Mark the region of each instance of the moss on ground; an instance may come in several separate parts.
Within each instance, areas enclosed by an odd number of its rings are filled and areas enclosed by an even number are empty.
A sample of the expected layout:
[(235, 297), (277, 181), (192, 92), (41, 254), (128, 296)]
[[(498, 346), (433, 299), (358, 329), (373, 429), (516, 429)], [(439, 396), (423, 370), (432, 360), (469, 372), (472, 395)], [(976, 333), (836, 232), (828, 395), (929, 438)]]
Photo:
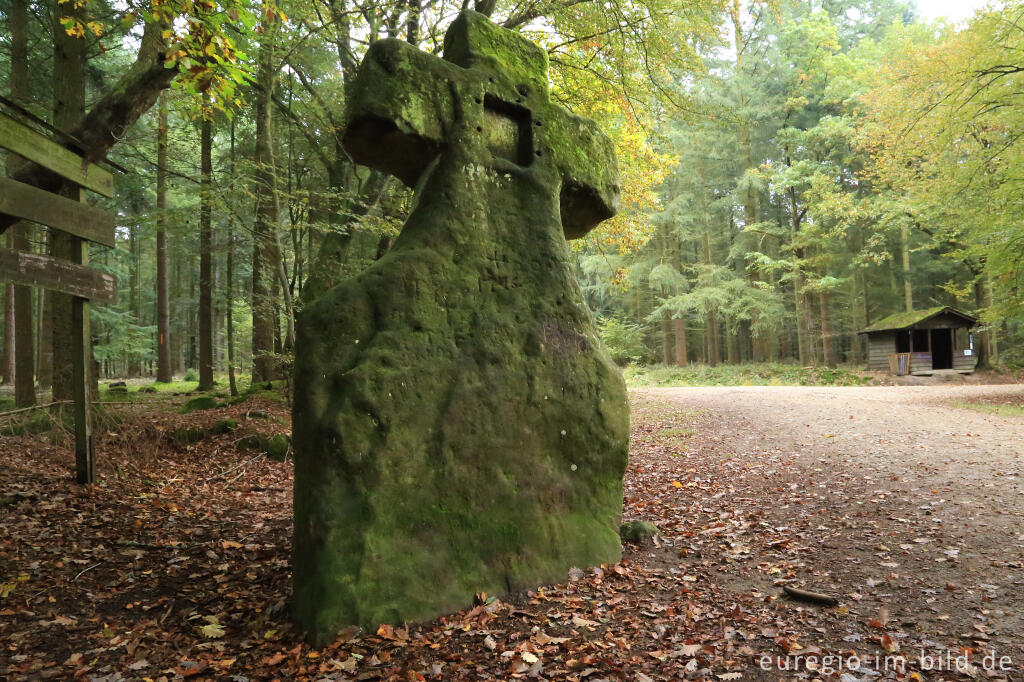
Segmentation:
[(659, 533), (658, 527), (649, 522), (637, 521), (630, 521), (621, 525), (619, 533), (622, 541), (640, 545), (645, 544), (653, 540)]
[(622, 372), (629, 387), (716, 386), (772, 385), (848, 386), (866, 385), (874, 379), (869, 373), (847, 368), (805, 367), (779, 363), (754, 363), (742, 365), (722, 365), (714, 366), (694, 364), (684, 367), (657, 365), (653, 366), (631, 365)]
[(1009, 404), (988, 403), (965, 401), (955, 401), (954, 406), (960, 408), (969, 409), (1008, 418), (1019, 417), (1024, 417), (1024, 404), (1019, 405)]
[(179, 411), (182, 414), (188, 414), (196, 411), (214, 409), (224, 406), (216, 398), (210, 395), (202, 395), (188, 399)]

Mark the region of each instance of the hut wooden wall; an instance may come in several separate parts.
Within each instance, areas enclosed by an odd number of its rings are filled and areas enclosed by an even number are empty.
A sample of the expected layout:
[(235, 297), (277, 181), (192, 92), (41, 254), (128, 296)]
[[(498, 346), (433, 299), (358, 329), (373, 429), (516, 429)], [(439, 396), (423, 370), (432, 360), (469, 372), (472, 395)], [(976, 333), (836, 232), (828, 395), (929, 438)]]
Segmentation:
[(974, 370), (976, 363), (976, 356), (972, 355), (965, 355), (963, 350), (958, 349), (954, 349), (953, 354), (953, 370)]
[(876, 371), (889, 371), (889, 355), (895, 352), (895, 332), (878, 332), (868, 334), (869, 360), (869, 370)]

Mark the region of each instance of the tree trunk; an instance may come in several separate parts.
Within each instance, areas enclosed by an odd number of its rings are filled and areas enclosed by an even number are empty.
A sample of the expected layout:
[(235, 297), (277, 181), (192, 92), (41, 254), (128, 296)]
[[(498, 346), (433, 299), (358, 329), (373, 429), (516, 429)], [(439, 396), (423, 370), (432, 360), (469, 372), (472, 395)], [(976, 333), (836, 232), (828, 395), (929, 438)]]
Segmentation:
[[(976, 369), (981, 370), (992, 369), (997, 361), (994, 340), (995, 330), (990, 327), (978, 333), (975, 351), (977, 355)], [(980, 268), (974, 283), (975, 304), (979, 313), (991, 305), (991, 297), (986, 276)]]
[[(233, 213), (229, 211), (227, 221), (226, 285), (225, 300), (227, 347), (227, 367), (230, 393), (233, 397), (238, 395), (235, 372), (235, 357), (233, 311), (234, 254)], [(235, 120), (232, 118), (230, 130), (230, 178), (233, 185), (235, 178)]]
[(211, 390), (214, 384), (213, 371), (213, 293), (212, 260), (212, 131), (211, 113), (204, 107), (201, 129), (201, 150), (200, 235), (199, 313), (199, 391)]
[(156, 282), (157, 298), (156, 302), (158, 347), (157, 358), (157, 382), (168, 383), (172, 381), (170, 342), (169, 277), (166, 223), (167, 179), (168, 127), (168, 109), (165, 95), (161, 95), (159, 102), (156, 183)]
[(254, 177), (256, 197), (252, 270), (252, 348), (253, 360), (252, 383), (267, 382), (275, 377), (274, 343), (275, 337), (275, 307), (273, 299), (274, 282), (278, 279), (274, 234), (277, 222), (276, 179), (272, 141), (272, 96), (275, 78), (273, 67), (273, 39), (269, 25), (271, 20), (264, 20), (263, 43), (260, 48), (254, 106), (256, 122), (255, 163)]
[(421, 5), (420, 0), (408, 0), (408, 13), (406, 39), (410, 44), (417, 45), (419, 40)]
[[(999, 357), (997, 327), (994, 324), (988, 333), (989, 337), (990, 352), (989, 361), (993, 368), (999, 364)], [(990, 275), (986, 273), (984, 276), (984, 281), (985, 299), (988, 307), (992, 305), (993, 293), (992, 284)]]
[(174, 261), (173, 276), (171, 280), (171, 291), (169, 299), (169, 309), (173, 310), (171, 317), (175, 322), (175, 328), (170, 333), (170, 342), (172, 349), (172, 374), (184, 374), (186, 370), (185, 351), (185, 338), (187, 326), (183, 324), (183, 314), (181, 302), (183, 297), (182, 293), (184, 288), (181, 267), (181, 259), (175, 257)]
[[(37, 384), (40, 389), (49, 389), (52, 385), (52, 328), (51, 319), (48, 313), (50, 306), (51, 293), (44, 289), (39, 289), (37, 295), (36, 317), (38, 321), (37, 364)], [(48, 246), (43, 250), (48, 252)]]
[(735, 365), (740, 363), (739, 353), (738, 332), (738, 325), (727, 322), (726, 327), (727, 364)]
[(683, 367), (688, 365), (687, 349), (686, 344), (686, 335), (685, 320), (680, 318), (675, 318), (673, 322), (675, 338), (675, 365)]
[(824, 292), (819, 292), (819, 316), (820, 314), (822, 352), (823, 362), (825, 366), (832, 368), (836, 367), (834, 343), (828, 312), (828, 295)]
[(706, 322), (707, 364), (711, 366), (717, 366), (720, 358), (720, 347), (719, 326), (716, 312), (712, 310), (707, 313)]
[(905, 224), (901, 229), (901, 246), (902, 268), (904, 291), (905, 310), (909, 312), (913, 311), (913, 304), (912, 287), (910, 277), (910, 259), (909, 236), (909, 228)]
[[(279, 286), (285, 306), (286, 320), (285, 338), (282, 347), (283, 352), (291, 352), (294, 347), (295, 335), (295, 313), (293, 297), (288, 275), (285, 266), (281, 241), (279, 231), (275, 221), (271, 228), (276, 259), (276, 268)], [(274, 194), (275, 208), (275, 215), (280, 216), (279, 197), (276, 190)]]
[(819, 343), (820, 337), (816, 330), (814, 310), (814, 297), (806, 292), (803, 295), (804, 323), (808, 354), (811, 365), (817, 366), (821, 357), (819, 350)]
[(667, 365), (672, 364), (673, 354), (672, 328), (671, 319), (668, 312), (663, 312), (661, 319), (662, 351), (662, 364)]
[[(34, 377), (34, 341), (32, 289), (26, 286), (13, 286), (13, 293), (13, 334), (15, 399), (17, 408), (34, 405), (36, 401)], [(11, 99), (22, 106), (27, 106), (29, 97), (28, 24), (28, 0), (11, 0), (9, 16), (11, 51), (10, 89)], [(11, 227), (10, 245), (14, 250), (26, 252), (31, 250), (27, 224), (21, 223)], [(13, 175), (25, 162), (14, 154), (9, 154), (7, 161), (8, 175)]]
[(225, 297), (226, 309), (227, 359), (227, 367), (230, 393), (233, 397), (238, 395), (235, 372), (235, 357), (233, 311), (233, 277), (234, 241), (232, 224), (229, 218), (227, 234), (226, 279), (226, 293)]
[[(13, 285), (5, 283), (3, 300), (4, 310), (4, 337), (3, 354), (0, 360), (0, 383), (11, 384), (15, 378), (15, 317)], [(8, 237), (8, 246), (13, 245)]]
[(795, 302), (798, 354), (798, 361), (801, 366), (809, 366), (812, 362), (810, 354), (805, 321), (806, 317), (805, 312), (805, 307), (806, 303), (803, 291), (804, 282), (802, 273), (798, 270), (796, 270), (793, 277), (794, 297)]
[[(68, 106), (61, 105), (62, 115), (54, 118), (54, 125), (77, 139), (81, 144), (73, 147), (86, 161), (95, 162), (103, 159), (111, 148), (137, 120), (152, 106), (160, 92), (168, 86), (179, 70), (165, 67), (166, 44), (163, 35), (168, 25), (156, 19), (146, 24), (136, 60), (107, 94), (94, 104), (87, 116), (84, 112), (84, 96), (80, 103), (75, 97), (70, 100), (55, 87), (55, 115), (58, 102), (68, 100)], [(59, 19), (65, 15), (85, 20), (84, 3), (59, 3), (55, 1), (52, 8), (55, 56), (54, 71), (55, 84), (62, 83), (68, 85), (81, 78), (84, 71), (84, 39), (68, 36)], [(13, 179), (50, 191), (58, 191), (63, 185), (63, 179), (57, 174), (35, 164), (27, 164)], [(8, 216), (0, 216), (0, 234), (18, 220)], [(82, 66), (75, 65), (75, 61), (82, 61)]]
[[(53, 78), (53, 120), (55, 127), (63, 131), (72, 131), (85, 115), (85, 72), (87, 43), (84, 39), (68, 35), (60, 22), (61, 16), (71, 16), (84, 24), (87, 19), (84, 6), (54, 0), (53, 13), (54, 51)], [(71, 326), (72, 314), (72, 296), (52, 291), (50, 296), (53, 349), (53, 400), (70, 400), (73, 396), (74, 334)], [(51, 233), (51, 256), (80, 263), (83, 250), (82, 239), (54, 229)], [(81, 200), (81, 190), (76, 184), (61, 183), (61, 194), (76, 201)]]

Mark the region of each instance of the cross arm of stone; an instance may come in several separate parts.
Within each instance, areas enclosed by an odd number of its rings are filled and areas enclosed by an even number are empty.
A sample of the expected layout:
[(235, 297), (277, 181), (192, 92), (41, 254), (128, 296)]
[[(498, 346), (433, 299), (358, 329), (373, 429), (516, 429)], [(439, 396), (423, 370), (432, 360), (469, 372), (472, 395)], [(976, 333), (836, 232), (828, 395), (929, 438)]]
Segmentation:
[(563, 232), (568, 240), (581, 237), (617, 212), (620, 180), (613, 142), (590, 120), (572, 114), (549, 100), (546, 52), (517, 33), (497, 26), (481, 14), (467, 10), (450, 26), (444, 42), (444, 60), (428, 54), (394, 38), (374, 43), (369, 49), (350, 94), (344, 145), (354, 160), (396, 176), (413, 188), (433, 161), (453, 145), (480, 145), (491, 157), (492, 167), (506, 167), (509, 162), (544, 182), (557, 183)]
[(386, 39), (372, 43), (361, 65), (347, 106), (347, 122), (343, 142), (354, 161), (396, 176), (407, 185), (414, 186), (422, 173), (441, 151), (446, 138), (445, 125), (454, 108), (453, 94), (445, 82), (460, 77), (459, 68), (419, 50), (406, 42), (395, 39)]

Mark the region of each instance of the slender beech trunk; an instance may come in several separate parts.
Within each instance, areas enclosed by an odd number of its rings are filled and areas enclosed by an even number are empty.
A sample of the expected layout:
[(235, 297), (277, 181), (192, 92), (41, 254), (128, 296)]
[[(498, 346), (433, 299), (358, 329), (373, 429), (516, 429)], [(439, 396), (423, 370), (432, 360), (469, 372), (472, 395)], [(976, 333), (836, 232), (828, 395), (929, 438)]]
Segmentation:
[(905, 308), (907, 312), (913, 311), (913, 305), (912, 286), (910, 278), (910, 259), (909, 236), (909, 228), (905, 224), (901, 229), (901, 248), (902, 268), (904, 292)]
[[(128, 228), (130, 261), (129, 290), (129, 309), (137, 322), (142, 321), (139, 312), (139, 293), (138, 280), (140, 272), (140, 263), (138, 258), (139, 250), (139, 225), (133, 225)], [(138, 376), (141, 367), (135, 355), (130, 355), (127, 359), (125, 365), (124, 376)]]
[(801, 366), (807, 366), (811, 364), (805, 320), (805, 300), (803, 292), (804, 282), (803, 274), (798, 269), (794, 271), (793, 282), (794, 297), (796, 313), (796, 319), (798, 354), (798, 359)]
[[(272, 232), (276, 261), (276, 270), (278, 281), (285, 307), (286, 319), (285, 337), (282, 346), (283, 352), (289, 352), (294, 348), (295, 332), (295, 316), (294, 301), (290, 283), (283, 256), (283, 250), (279, 232), (276, 223), (272, 227)], [(279, 195), (275, 192), (274, 197), (275, 205), (275, 214), (280, 215)]]
[(229, 217), (227, 229), (226, 283), (226, 302), (227, 367), (230, 393), (233, 397), (238, 395), (235, 372), (235, 357), (233, 311), (233, 276), (234, 245), (233, 226)]
[[(701, 195), (701, 209), (702, 233), (701, 238), (702, 260), (705, 265), (713, 264), (711, 244), (711, 232), (705, 175), (705, 168), (703, 160), (698, 163), (698, 176), (700, 181)], [(712, 309), (707, 312), (705, 320), (705, 351), (707, 362), (710, 366), (716, 366), (720, 359), (720, 335), (717, 311)]]
[(199, 314), (199, 382), (198, 391), (211, 390), (214, 384), (213, 371), (213, 292), (212, 259), (212, 112), (206, 110), (208, 99), (204, 98), (204, 108), (201, 126), (201, 150), (200, 235)]
[[(994, 339), (996, 331), (990, 327), (976, 334), (975, 352), (977, 356), (976, 368), (980, 370), (993, 368), (997, 362), (996, 347)], [(975, 305), (980, 312), (991, 305), (991, 291), (988, 285), (988, 280), (980, 267), (974, 283)]]
[(820, 348), (820, 336), (817, 332), (815, 320), (815, 297), (805, 291), (803, 298), (804, 320), (807, 348), (811, 365), (818, 365), (821, 357)]
[(168, 110), (166, 95), (162, 94), (159, 100), (156, 183), (156, 244), (157, 334), (158, 338), (157, 361), (157, 381), (167, 383), (172, 381), (170, 342), (169, 277), (166, 221), (166, 208), (167, 194)]
[(172, 358), (172, 373), (184, 374), (186, 370), (185, 349), (185, 340), (187, 332), (187, 325), (183, 325), (182, 296), (184, 286), (181, 269), (181, 259), (175, 257), (174, 261), (173, 276), (171, 282), (171, 293), (169, 299), (169, 308), (173, 308), (174, 312), (170, 317), (177, 322), (170, 335), (170, 340), (173, 349)]
[[(235, 358), (233, 312), (234, 251), (233, 212), (229, 210), (227, 226), (226, 285), (225, 301), (227, 345), (227, 362), (230, 394), (234, 397), (238, 395), (235, 372)], [(235, 178), (235, 122), (232, 118), (230, 132), (230, 177), (233, 185)]]
[(824, 292), (819, 292), (819, 310), (821, 330), (821, 335), (823, 363), (828, 367), (836, 367), (834, 341), (828, 313), (828, 295)]
[(256, 120), (255, 169), (254, 173), (256, 198), (253, 244), (252, 275), (252, 351), (253, 359), (252, 384), (269, 381), (275, 376), (274, 342), (275, 338), (275, 305), (273, 299), (274, 282), (278, 279), (275, 249), (274, 231), (277, 223), (276, 179), (272, 139), (272, 96), (275, 78), (273, 67), (273, 39), (270, 23), (273, 19), (264, 19), (263, 42), (260, 48), (255, 92), (254, 111)]
[[(745, 156), (745, 167), (749, 170), (757, 169), (758, 165), (755, 159), (751, 121), (747, 116), (746, 108), (750, 105), (749, 97), (741, 91), (737, 103), (737, 109), (740, 115), (739, 130), (739, 149)], [(744, 60), (747, 41), (744, 36), (742, 18), (743, 14), (740, 0), (732, 0), (728, 10), (733, 26), (733, 35), (736, 58), (736, 74), (744, 76)], [(747, 228), (759, 221), (759, 198), (757, 190), (748, 183), (743, 193), (744, 224)], [(754, 362), (762, 361), (767, 354), (765, 348), (766, 344), (765, 340), (751, 335), (751, 351)], [(747, 270), (747, 276), (750, 282), (755, 283), (761, 279), (756, 271)], [(753, 310), (752, 324), (756, 323), (758, 312)]]

